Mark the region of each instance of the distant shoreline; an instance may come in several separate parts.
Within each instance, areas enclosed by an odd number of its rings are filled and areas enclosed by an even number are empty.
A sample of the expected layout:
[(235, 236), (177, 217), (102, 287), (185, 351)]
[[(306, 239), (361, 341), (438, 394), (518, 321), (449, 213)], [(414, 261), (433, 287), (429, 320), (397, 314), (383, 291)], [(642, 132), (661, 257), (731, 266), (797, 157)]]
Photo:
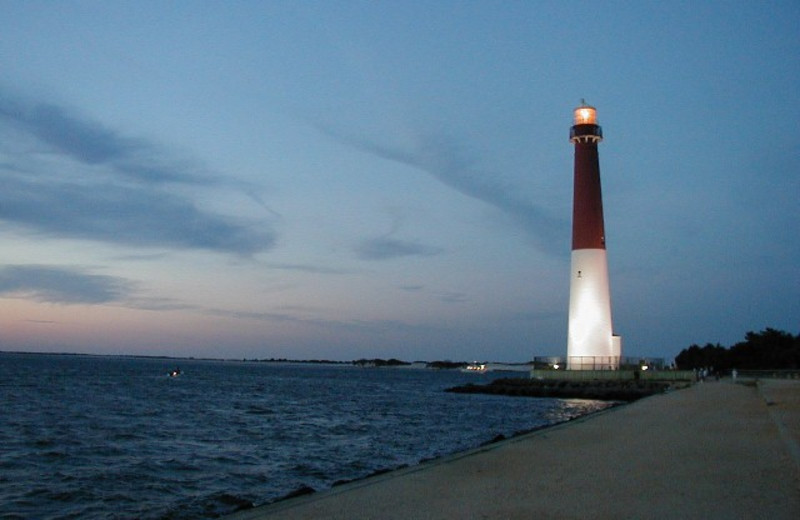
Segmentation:
[[(204, 361), (250, 363), (295, 364), (361, 366), (367, 368), (399, 368), (410, 367), (415, 368), (422, 364), (427, 365), (423, 368), (456, 370), (471, 364), (465, 361), (428, 361), (416, 360), (412, 362), (401, 361), (393, 358), (385, 359), (379, 358), (342, 361), (323, 359), (253, 358), (227, 358), (134, 354), (107, 354), (72, 352), (44, 352), (30, 351), (0, 350), (0, 355), (5, 354), (43, 356), (76, 356), (106, 358), (150, 359), (155, 360), (185, 361)], [(487, 364), (503, 367), (533, 367), (532, 362), (488, 362)]]

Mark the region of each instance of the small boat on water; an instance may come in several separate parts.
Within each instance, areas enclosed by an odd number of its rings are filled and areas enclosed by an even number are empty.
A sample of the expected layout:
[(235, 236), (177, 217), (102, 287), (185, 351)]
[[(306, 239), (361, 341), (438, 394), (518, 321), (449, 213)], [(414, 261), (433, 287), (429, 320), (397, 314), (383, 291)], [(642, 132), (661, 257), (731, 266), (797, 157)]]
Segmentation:
[(477, 363), (473, 363), (468, 365), (460, 370), (463, 372), (468, 373), (485, 373), (488, 369), (487, 364), (483, 363), (481, 364)]
[(180, 368), (178, 367), (175, 368), (168, 373), (169, 377), (178, 377), (182, 372)]

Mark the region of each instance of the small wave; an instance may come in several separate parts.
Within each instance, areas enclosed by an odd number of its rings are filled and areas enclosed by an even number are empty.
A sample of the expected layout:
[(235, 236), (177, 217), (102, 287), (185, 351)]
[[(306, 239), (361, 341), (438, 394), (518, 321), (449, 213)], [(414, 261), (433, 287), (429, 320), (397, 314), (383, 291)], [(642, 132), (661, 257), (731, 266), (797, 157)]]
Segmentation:
[(43, 438), (39, 439), (36, 439), (33, 443), (34, 446), (38, 448), (47, 447), (51, 446), (55, 444), (53, 440), (49, 438)]
[(251, 415), (273, 415), (276, 413), (273, 409), (265, 407), (261, 407), (256, 405), (250, 405), (244, 413)]
[(162, 468), (170, 471), (177, 472), (202, 471), (202, 468), (196, 465), (190, 463), (186, 461), (174, 458), (172, 458), (159, 462), (158, 465)]
[(69, 457), (68, 453), (61, 450), (55, 449), (43, 451), (35, 455), (47, 462), (53, 462), (53, 461), (65, 459)]
[(114, 434), (111, 438), (111, 440), (120, 442), (145, 440), (146, 438), (145, 436), (137, 433), (129, 432), (120, 432)]

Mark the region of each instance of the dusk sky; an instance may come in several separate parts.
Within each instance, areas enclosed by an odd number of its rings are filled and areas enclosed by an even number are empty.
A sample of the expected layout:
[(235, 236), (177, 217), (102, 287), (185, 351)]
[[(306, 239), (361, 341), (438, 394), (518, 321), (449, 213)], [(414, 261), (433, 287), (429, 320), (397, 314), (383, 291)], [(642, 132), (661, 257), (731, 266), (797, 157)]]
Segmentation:
[(800, 333), (800, 6), (799, 2), (318, 1), (43, 2), (0, 0), (0, 252), (0, 350), (45, 351), (239, 358), (372, 358), (526, 361), (536, 356), (566, 355), (573, 148), (568, 139), (573, 110), (584, 99), (596, 108), (605, 136), (600, 153), (614, 329), (623, 339), (623, 355), (672, 358), (691, 343), (730, 345), (766, 327)]

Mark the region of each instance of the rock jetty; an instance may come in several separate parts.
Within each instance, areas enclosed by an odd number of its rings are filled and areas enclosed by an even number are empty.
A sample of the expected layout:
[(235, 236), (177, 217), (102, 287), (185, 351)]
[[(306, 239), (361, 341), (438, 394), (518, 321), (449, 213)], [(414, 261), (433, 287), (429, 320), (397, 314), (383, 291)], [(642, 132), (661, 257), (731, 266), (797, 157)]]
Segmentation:
[(448, 392), (472, 394), (476, 393), (513, 396), (591, 399), (628, 402), (652, 395), (664, 392), (675, 387), (675, 382), (640, 380), (598, 380), (576, 381), (518, 378), (501, 378), (486, 384), (468, 384), (447, 389)]

